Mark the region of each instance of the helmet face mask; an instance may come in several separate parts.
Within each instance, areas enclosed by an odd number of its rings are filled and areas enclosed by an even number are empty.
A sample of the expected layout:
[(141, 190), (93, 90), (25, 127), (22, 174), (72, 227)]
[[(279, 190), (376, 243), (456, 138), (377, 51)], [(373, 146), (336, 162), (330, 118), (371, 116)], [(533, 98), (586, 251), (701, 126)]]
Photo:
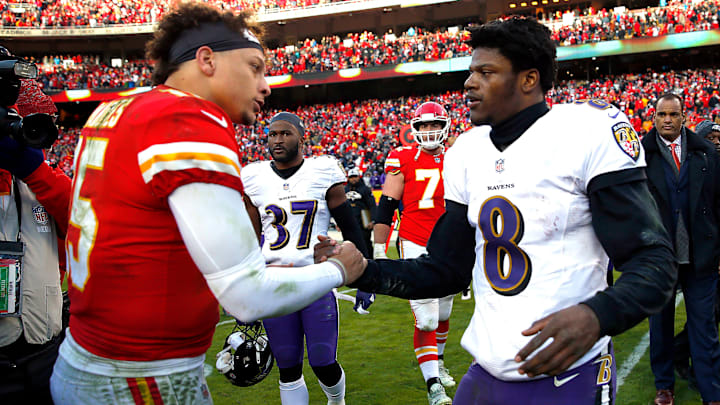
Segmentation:
[(268, 338), (261, 322), (257, 321), (250, 324), (245, 324), (238, 321), (230, 334), (226, 339), (223, 348), (217, 355), (216, 369), (222, 374), (234, 385), (243, 387), (252, 386), (263, 380), (271, 371), (274, 361), (274, 357), (270, 348)]
[[(420, 105), (415, 111), (411, 120), (411, 132), (416, 142), (424, 148), (430, 150), (434, 149), (440, 146), (448, 136), (450, 124), (450, 120), (446, 111), (440, 104), (433, 102), (427, 102)], [(425, 123), (439, 123), (442, 129), (425, 131), (420, 131), (419, 127)]]

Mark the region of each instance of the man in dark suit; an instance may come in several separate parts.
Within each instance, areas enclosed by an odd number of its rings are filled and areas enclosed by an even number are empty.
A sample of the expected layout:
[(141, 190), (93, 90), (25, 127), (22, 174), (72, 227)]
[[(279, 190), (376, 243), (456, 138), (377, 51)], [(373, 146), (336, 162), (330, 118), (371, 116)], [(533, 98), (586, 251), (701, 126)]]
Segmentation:
[[(657, 204), (664, 224), (674, 243), (676, 258), (679, 264), (678, 283), (683, 292), (687, 315), (691, 357), (703, 404), (720, 405), (720, 344), (718, 340), (718, 330), (713, 318), (713, 308), (718, 279), (718, 264), (720, 260), (720, 243), (718, 231), (720, 211), (720, 160), (712, 145), (685, 127), (682, 98), (673, 94), (665, 94), (658, 99), (655, 108), (655, 126), (642, 141), (646, 154), (648, 181), (651, 193)], [(657, 390), (655, 405), (674, 405), (673, 343), (674, 321), (674, 299), (660, 313), (650, 317), (650, 357)]]

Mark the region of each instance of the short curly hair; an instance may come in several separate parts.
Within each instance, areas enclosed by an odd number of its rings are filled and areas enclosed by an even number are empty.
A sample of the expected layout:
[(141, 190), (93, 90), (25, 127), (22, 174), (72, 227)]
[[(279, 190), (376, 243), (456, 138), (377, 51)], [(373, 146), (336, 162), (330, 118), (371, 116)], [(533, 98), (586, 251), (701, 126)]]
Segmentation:
[(551, 38), (550, 30), (533, 18), (529, 18), (517, 16), (513, 16), (504, 20), (499, 19), (477, 27), (470, 28), (471, 36), (467, 43), (473, 48), (486, 48), (495, 49), (512, 63), (514, 72), (535, 68), (540, 72), (540, 84), (544, 93), (552, 88), (557, 76), (556, 48)]
[(253, 13), (246, 11), (236, 13), (221, 10), (202, 2), (182, 2), (161, 19), (152, 39), (148, 41), (145, 47), (147, 58), (153, 60), (155, 64), (152, 79), (153, 85), (163, 84), (170, 75), (178, 69), (179, 64), (169, 62), (170, 49), (184, 31), (197, 27), (203, 23), (224, 22), (228, 28), (240, 34), (247, 29), (261, 40), (263, 31), (260, 25), (253, 21)]

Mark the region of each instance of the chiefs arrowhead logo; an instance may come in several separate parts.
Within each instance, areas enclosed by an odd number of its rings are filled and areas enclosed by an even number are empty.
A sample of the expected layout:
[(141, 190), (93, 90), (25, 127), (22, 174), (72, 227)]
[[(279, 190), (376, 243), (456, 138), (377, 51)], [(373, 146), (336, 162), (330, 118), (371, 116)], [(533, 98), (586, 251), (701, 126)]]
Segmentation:
[(403, 146), (412, 146), (415, 142), (410, 125), (406, 125), (402, 127), (402, 128), (399, 135), (400, 141)]

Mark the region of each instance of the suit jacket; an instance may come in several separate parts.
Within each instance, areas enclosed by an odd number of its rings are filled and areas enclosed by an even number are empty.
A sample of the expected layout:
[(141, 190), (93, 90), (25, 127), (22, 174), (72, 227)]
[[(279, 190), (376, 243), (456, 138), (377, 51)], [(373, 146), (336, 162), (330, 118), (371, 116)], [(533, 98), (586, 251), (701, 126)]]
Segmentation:
[[(682, 168), (687, 164), (689, 209), (689, 220), (686, 225), (690, 242), (690, 265), (698, 275), (717, 273), (720, 260), (720, 241), (718, 235), (718, 219), (720, 215), (720, 158), (711, 144), (685, 127), (687, 155)], [(669, 189), (666, 179), (665, 162), (656, 140), (657, 132), (654, 127), (642, 140), (646, 155), (648, 184), (650, 191), (658, 206), (664, 226), (670, 235), (674, 235), (677, 220), (670, 203), (669, 193), (677, 191)]]

